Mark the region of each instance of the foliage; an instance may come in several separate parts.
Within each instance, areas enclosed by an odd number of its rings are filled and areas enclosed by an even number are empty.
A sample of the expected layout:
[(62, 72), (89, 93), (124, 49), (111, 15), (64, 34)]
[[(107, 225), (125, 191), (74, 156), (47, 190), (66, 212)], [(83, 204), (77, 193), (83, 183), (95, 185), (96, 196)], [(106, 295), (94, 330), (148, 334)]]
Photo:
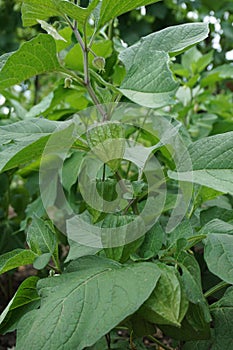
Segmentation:
[[(0, 117), (0, 200), (1, 238), (0, 274), (31, 263), (39, 275), (25, 279), (0, 317), (0, 327), (3, 334), (17, 329), (17, 350), (29, 349), (146, 349), (143, 337), (168, 349), (154, 335), (158, 328), (171, 339), (171, 346), (183, 349), (231, 349), (232, 343), (233, 225), (232, 192), (233, 158), (233, 130), (231, 85), (226, 85), (233, 76), (232, 64), (224, 62), (216, 67), (217, 57), (208, 44), (209, 26), (203, 22), (182, 23), (151, 33), (127, 48), (120, 36), (122, 16), (134, 16), (140, 6), (148, 6), (148, 12), (143, 21), (149, 23), (152, 8), (174, 9), (174, 1), (133, 0), (129, 2), (91, 0), (88, 4), (61, 0), (54, 1), (22, 0), (23, 26), (40, 26), (44, 31), (21, 45), (17, 51), (3, 54), (0, 58), (0, 90), (3, 101)], [(195, 4), (190, 1), (185, 8), (186, 14)], [(116, 333), (117, 329), (126, 333), (121, 339)], [(183, 9), (177, 4), (177, 17)], [(209, 1), (205, 1), (203, 6), (209, 8)], [(216, 12), (225, 8), (217, 5)], [(116, 19), (119, 15), (119, 28)]]

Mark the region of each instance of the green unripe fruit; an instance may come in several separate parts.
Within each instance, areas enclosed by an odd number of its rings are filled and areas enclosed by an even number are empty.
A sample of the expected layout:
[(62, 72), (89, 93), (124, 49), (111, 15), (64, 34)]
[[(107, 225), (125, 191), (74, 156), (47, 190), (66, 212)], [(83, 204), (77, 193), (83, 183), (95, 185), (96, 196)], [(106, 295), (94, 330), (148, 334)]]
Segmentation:
[(64, 84), (64, 88), (70, 88), (72, 83), (72, 79), (70, 78), (65, 78)]
[(105, 65), (106, 63), (105, 58), (101, 57), (102, 56), (97, 56), (97, 58), (96, 56), (92, 62), (94, 67), (98, 69), (101, 72), (105, 70)]

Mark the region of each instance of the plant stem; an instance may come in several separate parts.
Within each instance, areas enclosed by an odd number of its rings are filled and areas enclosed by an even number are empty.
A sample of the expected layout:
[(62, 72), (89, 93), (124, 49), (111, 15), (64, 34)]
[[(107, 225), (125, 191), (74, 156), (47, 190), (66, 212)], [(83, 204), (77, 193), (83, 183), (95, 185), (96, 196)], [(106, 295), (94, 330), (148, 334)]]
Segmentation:
[(104, 182), (105, 181), (106, 171), (106, 166), (105, 162), (103, 166), (103, 170), (102, 181)]
[(84, 78), (84, 84), (97, 109), (101, 115), (103, 120), (104, 121), (108, 120), (108, 116), (106, 112), (102, 106), (91, 84), (89, 73), (89, 62), (88, 57), (89, 49), (87, 44), (85, 26), (84, 27), (84, 40), (83, 40), (77, 27), (77, 21), (75, 21), (73, 25), (67, 16), (66, 15), (66, 20), (69, 25), (73, 31), (74, 34), (78, 43), (79, 43), (83, 53), (83, 58)]
[(216, 292), (229, 285), (230, 284), (224, 281), (221, 281), (220, 283), (211, 288), (206, 292), (204, 294), (205, 298), (209, 297), (210, 296)]
[(157, 344), (161, 347), (166, 350), (173, 350), (172, 348), (165, 345), (157, 339), (150, 335), (148, 335), (147, 338), (148, 338), (153, 341), (153, 342)]
[(106, 341), (107, 342), (108, 350), (111, 350), (111, 340), (110, 333), (109, 333), (105, 335)]

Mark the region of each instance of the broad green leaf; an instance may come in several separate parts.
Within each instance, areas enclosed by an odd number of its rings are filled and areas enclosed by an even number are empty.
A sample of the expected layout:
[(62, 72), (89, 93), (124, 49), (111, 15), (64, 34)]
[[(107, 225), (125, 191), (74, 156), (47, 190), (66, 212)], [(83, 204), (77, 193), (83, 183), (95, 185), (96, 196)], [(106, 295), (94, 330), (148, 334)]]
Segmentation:
[(175, 339), (188, 341), (196, 339), (197, 340), (206, 339), (210, 339), (210, 324), (205, 319), (205, 310), (203, 309), (203, 305), (197, 305), (190, 303), (187, 313), (185, 317), (181, 323), (181, 327), (177, 327), (165, 325), (159, 325), (163, 333)]
[(122, 14), (132, 10), (138, 7), (144, 6), (161, 1), (159, 0), (133, 0), (129, 1), (115, 0), (114, 2), (107, 0), (103, 0), (101, 4), (101, 10), (100, 10), (98, 27), (101, 27), (112, 19), (121, 15)]
[(57, 130), (65, 128), (69, 125), (69, 122), (58, 122), (50, 121), (43, 119), (31, 119), (33, 120), (19, 122), (6, 126), (0, 127), (0, 133), (1, 141), (3, 144), (1, 151), (0, 167), (0, 171), (8, 170), (26, 163), (32, 160), (35, 160), (41, 156), (48, 141), (51, 134)]
[(204, 226), (202, 228), (199, 232), (201, 234), (226, 234), (233, 235), (233, 224), (217, 219), (214, 219), (210, 221)]
[(172, 171), (168, 172), (169, 177), (173, 179), (178, 179), (181, 181), (185, 181), (197, 183), (225, 193), (233, 194), (233, 132), (229, 132), (227, 133), (213, 136), (201, 139), (192, 144), (188, 148), (188, 154), (184, 155), (180, 163), (179, 168), (185, 167), (187, 160), (187, 156), (191, 158), (192, 162), (192, 169), (189, 171), (179, 171), (179, 173)]
[(51, 92), (50, 94), (45, 97), (37, 104), (32, 107), (25, 115), (25, 119), (30, 119), (40, 115), (46, 111), (50, 106), (53, 100), (54, 96), (54, 92)]
[(56, 45), (54, 39), (50, 35), (44, 34), (39, 34), (38, 36), (27, 42), (23, 43), (21, 47), (15, 52), (11, 54), (3, 66), (0, 72), (0, 89), (3, 89), (19, 83), (36, 75), (48, 72), (58, 71), (62, 69), (59, 64), (56, 54)]
[(185, 252), (181, 252), (177, 258), (179, 265), (182, 270), (181, 280), (183, 288), (185, 289), (186, 295), (189, 301), (194, 304), (201, 304), (206, 313), (205, 314), (207, 323), (210, 319), (210, 317), (206, 301), (203, 295), (201, 281), (201, 277), (200, 268), (196, 259), (191, 255)]
[(53, 277), (40, 280), (38, 284), (39, 295), (41, 296), (41, 305), (40, 309), (27, 313), (20, 322), (18, 328), (18, 338), (16, 349), (21, 350), (28, 348), (35, 350), (49, 350), (53, 348), (74, 349), (81, 350), (86, 347), (92, 345), (128, 316), (135, 312), (149, 296), (154, 288), (160, 276), (160, 272), (156, 265), (151, 263), (141, 263), (125, 266), (97, 257), (88, 257), (84, 258), (80, 258), (81, 263), (78, 270)]
[(65, 262), (69, 262), (69, 261), (77, 259), (84, 256), (90, 255), (94, 255), (101, 249), (88, 246), (81, 245), (81, 244), (72, 240), (68, 239), (69, 243), (69, 252), (67, 257), (66, 258)]
[(149, 35), (141, 39), (141, 41), (121, 52), (119, 57), (126, 67), (127, 74), (120, 88), (120, 90), (123, 94), (134, 102), (149, 107), (156, 108), (173, 103), (173, 99), (178, 86), (174, 79), (169, 67), (170, 60), (168, 53), (176, 54), (192, 45), (193, 45), (206, 38), (208, 34), (208, 25), (200, 23), (194, 23), (170, 27), (158, 32)]
[(40, 255), (34, 260), (33, 265), (33, 267), (38, 270), (41, 270), (45, 268), (50, 261), (52, 256), (52, 254), (50, 253), (44, 253)]
[(50, 17), (55, 17), (60, 16), (64, 17), (65, 14), (72, 18), (76, 20), (81, 24), (84, 24), (91, 12), (95, 7), (98, 4), (99, 0), (93, 0), (91, 4), (88, 8), (83, 8), (68, 1), (60, 0), (46, 0), (46, 2), (43, 0), (23, 0), (22, 11), (22, 18), (24, 26), (31, 26), (37, 24), (37, 20), (44, 20)]
[(15, 249), (0, 256), (0, 274), (6, 272), (23, 265), (32, 264), (37, 256), (33, 251), (24, 249)]
[(213, 321), (214, 331), (213, 338), (214, 340), (212, 345), (211, 350), (227, 350), (233, 348), (233, 286), (227, 289), (224, 295), (220, 300), (215, 303), (211, 305), (211, 313), (213, 317)]
[[(104, 250), (107, 258), (115, 260), (120, 262), (123, 263), (127, 261), (132, 253), (133, 253), (139, 248), (142, 243), (144, 239), (144, 234), (143, 236), (131, 242), (121, 246), (116, 247), (114, 246), (110, 248), (105, 248)], [(118, 227), (121, 232), (122, 237), (127, 237), (127, 224), (134, 221), (135, 220), (135, 216), (131, 215), (124, 215), (120, 216), (114, 215), (108, 215), (103, 221), (102, 225), (101, 226), (107, 228), (114, 228)], [(138, 223), (136, 223), (135, 226), (135, 231), (138, 230)]]
[[(161, 107), (165, 105), (173, 103), (173, 98), (178, 87), (178, 85), (175, 81), (169, 68), (169, 61), (170, 63), (169, 55), (165, 52), (157, 50), (151, 46), (150, 50), (144, 51), (138, 50), (134, 57), (133, 65), (128, 68), (128, 70), (126, 65), (127, 74), (120, 88), (121, 93), (134, 102), (146, 107), (155, 108)], [(124, 58), (127, 54), (126, 50), (121, 54), (120, 58), (124, 64), (126, 64)], [(130, 56), (133, 53), (129, 52)]]
[(214, 219), (218, 219), (222, 220), (226, 222), (233, 222), (233, 210), (231, 210), (215, 206), (204, 210), (202, 210), (200, 214), (201, 226), (203, 226), (210, 221)]
[(209, 269), (212, 273), (216, 275), (223, 280), (233, 285), (233, 248), (232, 250), (233, 244), (233, 234), (229, 235), (230, 234), (221, 234), (209, 233), (207, 237), (204, 241), (205, 248), (204, 249), (204, 257)]
[(69, 158), (65, 160), (62, 171), (62, 184), (65, 190), (69, 192), (70, 192), (71, 188), (77, 181), (80, 166), (84, 156), (84, 152), (75, 152)]
[(51, 223), (47, 222), (36, 216), (34, 216), (27, 231), (27, 242), (31, 250), (37, 254), (40, 255), (44, 253), (49, 253), (53, 254), (57, 243), (55, 233)]
[(31, 119), (27, 121), (21, 121), (16, 123), (10, 124), (4, 126), (0, 126), (0, 144), (2, 145), (14, 142), (18, 142), (24, 140), (34, 141), (42, 137), (50, 134), (56, 130), (61, 123), (47, 120), (42, 118), (37, 119)]
[(181, 238), (187, 239), (194, 236), (195, 234), (193, 231), (191, 224), (188, 220), (185, 220), (181, 222), (174, 230), (167, 234), (167, 237), (169, 245), (172, 246), (175, 244), (178, 239), (183, 239)]
[(184, 295), (185, 302), (183, 306), (182, 314), (180, 314), (181, 300), (182, 295), (180, 283), (178, 278), (176, 274), (176, 269), (172, 267), (160, 263), (156, 265), (161, 269), (161, 276), (156, 286), (149, 299), (145, 302), (140, 310), (141, 315), (150, 322), (158, 324), (174, 325), (179, 327), (182, 320), (188, 308), (188, 300)]
[(145, 236), (144, 240), (136, 254), (133, 254), (131, 258), (135, 261), (140, 260), (148, 260), (156, 256), (161, 248), (164, 241), (165, 235), (165, 234), (161, 226), (157, 223), (145, 234)]
[(13, 331), (16, 327), (18, 322), (22, 316), (33, 308), (36, 308), (40, 299), (36, 290), (36, 284), (39, 278), (35, 276), (31, 276), (22, 282), (18, 289), (16, 293), (11, 300), (0, 316), (0, 330), (1, 334), (2, 334), (8, 331)]

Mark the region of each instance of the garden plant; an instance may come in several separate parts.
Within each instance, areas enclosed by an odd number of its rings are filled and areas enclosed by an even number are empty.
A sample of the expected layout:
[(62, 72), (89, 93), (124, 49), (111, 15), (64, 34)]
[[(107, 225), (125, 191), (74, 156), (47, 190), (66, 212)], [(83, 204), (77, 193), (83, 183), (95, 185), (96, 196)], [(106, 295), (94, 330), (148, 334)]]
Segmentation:
[(118, 28), (118, 17), (139, 8), (163, 2), (151, 0), (110, 1), (22, 0), (22, 19), (24, 27), (36, 27), (35, 36), (21, 45), (16, 51), (0, 56), (0, 91), (10, 113), (0, 115), (0, 274), (10, 274), (22, 266), (33, 265), (34, 275), (25, 278), (0, 316), (0, 334), (17, 331), (16, 350), (77, 350), (138, 349), (229, 350), (233, 348), (233, 140), (231, 80), (233, 75), (233, 65), (214, 61), (214, 51), (205, 44), (210, 38), (209, 24), (203, 21), (172, 25), (144, 36), (131, 45), (125, 43)]

